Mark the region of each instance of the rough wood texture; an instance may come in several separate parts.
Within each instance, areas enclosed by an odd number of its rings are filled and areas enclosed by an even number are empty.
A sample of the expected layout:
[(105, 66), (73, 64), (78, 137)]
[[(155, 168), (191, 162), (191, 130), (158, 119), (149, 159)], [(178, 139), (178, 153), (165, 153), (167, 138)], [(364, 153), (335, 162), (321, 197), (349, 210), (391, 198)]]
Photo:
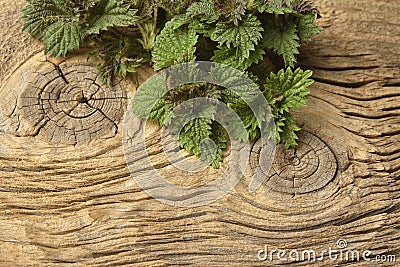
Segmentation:
[[(397, 262), (385, 262), (380, 266), (400, 266), (400, 38), (400, 1), (322, 0), (314, 1), (320, 8), (326, 30), (311, 43), (302, 49), (301, 65), (314, 70), (315, 81), (309, 105), (296, 115), (304, 127), (298, 151), (279, 151), (272, 175), (254, 192), (249, 192), (250, 181), (259, 166), (262, 149), (255, 143), (248, 172), (230, 194), (209, 205), (192, 208), (178, 208), (164, 204), (148, 196), (131, 178), (123, 153), (121, 131), (117, 131), (126, 99), (131, 98), (138, 84), (152, 73), (144, 68), (132, 79), (110, 91), (98, 83), (91, 63), (78, 56), (49, 64), (40, 52), (42, 45), (21, 32), (20, 10), (25, 1), (0, 0), (0, 94), (2, 99), (0, 108), (0, 266), (116, 266), (127, 264), (142, 266), (188, 265), (193, 266), (264, 266), (268, 265), (313, 266), (377, 266), (378, 262), (326, 260), (313, 263), (305, 261), (287, 262), (277, 260), (262, 262), (257, 259), (257, 252), (267, 245), (269, 249), (337, 249), (336, 242), (339, 238), (347, 240), (349, 249), (372, 250), (372, 256), (384, 254), (397, 256)], [(148, 134), (149, 155), (162, 172), (171, 173), (171, 181), (187, 185), (196, 185), (212, 179), (219, 172), (211, 169), (203, 170), (201, 175), (187, 177), (171, 168), (160, 149), (157, 127), (150, 127)], [(65, 120), (58, 125), (57, 109), (64, 109)], [(42, 86), (43, 73), (54, 87)], [(78, 87), (66, 85), (63, 76), (76, 82)], [(65, 134), (60, 132), (64, 126), (73, 132)], [(65, 69), (75, 69), (70, 78)], [(51, 115), (49, 107), (55, 108), (55, 114)], [(59, 101), (57, 90), (65, 101)], [(74, 118), (65, 116), (77, 112)], [(62, 75), (54, 65), (61, 67)]]
[[(262, 167), (267, 161), (266, 159), (271, 156), (271, 150), (267, 147), (263, 148), (258, 142), (254, 145), (253, 150), (254, 163), (252, 165), (253, 169), (263, 168), (259, 174), (264, 173), (263, 178), (267, 186), (276, 191), (284, 193), (306, 193), (321, 189), (335, 178), (339, 176), (341, 171), (345, 169), (347, 165), (339, 169), (339, 162), (329, 145), (316, 136), (304, 130), (298, 134), (300, 135), (297, 149), (286, 149), (283, 145), (278, 146), (274, 156), (275, 160), (271, 166)], [(262, 158), (264, 153), (268, 154)], [(341, 165), (345, 164), (343, 161)]]
[(42, 63), (40, 72), (29, 73), (34, 77), (28, 76), (26, 86), (21, 94), (19, 104), (15, 111), (21, 110), (20, 117), (26, 120), (32, 130), (28, 135), (42, 134), (49, 141), (53, 143), (76, 144), (80, 142), (86, 142), (108, 134), (112, 136), (119, 130), (117, 124), (121, 119), (125, 111), (126, 101), (126, 91), (119, 84), (109, 88), (103, 84), (97, 73), (97, 69), (93, 66), (76, 61), (70, 61), (55, 66), (50, 63)]

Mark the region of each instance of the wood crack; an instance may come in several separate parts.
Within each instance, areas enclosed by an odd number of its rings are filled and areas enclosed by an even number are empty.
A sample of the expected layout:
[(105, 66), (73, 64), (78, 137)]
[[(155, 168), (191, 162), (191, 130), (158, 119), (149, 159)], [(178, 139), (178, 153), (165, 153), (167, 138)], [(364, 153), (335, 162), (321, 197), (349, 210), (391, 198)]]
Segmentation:
[(125, 90), (118, 84), (111, 88), (104, 85), (100, 80), (95, 67), (85, 64), (71, 62), (67, 61), (58, 65), (50, 62), (47, 63), (54, 68), (44, 68), (31, 78), (28, 83), (34, 85), (34, 90), (27, 88), (21, 97), (23, 118), (29, 122), (34, 130), (30, 135), (44, 137), (48, 141), (52, 143), (69, 144), (76, 146), (77, 144), (86, 143), (99, 138), (109, 138), (115, 136), (118, 132), (118, 124), (124, 114), (125, 106), (127, 99)]
[(316, 82), (323, 83), (344, 88), (348, 88), (355, 89), (360, 88), (367, 85), (375, 82), (379, 82), (379, 80), (375, 79), (371, 79), (367, 81), (353, 82), (347, 82), (335, 81), (314, 76), (313, 78)]

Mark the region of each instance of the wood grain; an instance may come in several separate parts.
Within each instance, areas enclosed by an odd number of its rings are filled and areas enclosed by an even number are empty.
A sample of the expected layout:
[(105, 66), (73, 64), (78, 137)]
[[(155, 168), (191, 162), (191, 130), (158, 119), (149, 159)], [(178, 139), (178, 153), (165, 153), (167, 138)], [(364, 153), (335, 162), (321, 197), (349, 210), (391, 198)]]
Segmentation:
[[(180, 208), (161, 203), (148, 195), (132, 180), (123, 152), (121, 131), (82, 138), (83, 142), (65, 142), (58, 131), (63, 125), (57, 125), (44, 132), (40, 113), (26, 102), (40, 84), (38, 76), (46, 68), (64, 86), (62, 76), (54, 71), (54, 65), (82, 69), (86, 63), (80, 54), (59, 62), (47, 62), (39, 43), (20, 31), (22, 27), (19, 10), (25, 3), (21, 1), (0, 0), (0, 58), (0, 94), (3, 100), (0, 107), (0, 266), (169, 266), (173, 265), (202, 266), (378, 266), (378, 262), (329, 260), (284, 262), (279, 260), (260, 262), (256, 253), (267, 245), (269, 249), (325, 250), (336, 245), (337, 239), (346, 239), (349, 249), (372, 250), (371, 259), (377, 255), (397, 255), (397, 262), (384, 262), (379, 266), (400, 266), (400, 72), (400, 5), (399, 1), (323, 0), (314, 1), (320, 8), (325, 31), (302, 49), (300, 65), (313, 70), (315, 79), (309, 105), (295, 115), (304, 129), (297, 159), (288, 157), (294, 151), (281, 151), (274, 165), (295, 177), (288, 182), (304, 182), (304, 187), (278, 186), (279, 180), (273, 183), (268, 179), (254, 192), (249, 192), (249, 185), (256, 170), (260, 151), (254, 146), (251, 166), (231, 193), (211, 204), (192, 208)], [(211, 169), (202, 170), (201, 175), (186, 177), (184, 173), (174, 171), (162, 153), (158, 128), (149, 124), (147, 135), (148, 151), (160, 172), (171, 173), (170, 181), (187, 185), (195, 185), (214, 178), (219, 172)], [(153, 73), (145, 67), (125, 82), (109, 97), (98, 98), (112, 100), (103, 112), (123, 112), (123, 102), (132, 97), (138, 85)], [(121, 114), (93, 117), (101, 125), (120, 127)], [(75, 79), (79, 80), (91, 75), (92, 65)], [(76, 94), (67, 94), (69, 103), (80, 104)], [(310, 169), (316, 160), (320, 160), (321, 172)], [(36, 81), (30, 92), (27, 87), (28, 81)], [(51, 90), (49, 96), (41, 99), (53, 100)], [(72, 129), (79, 131), (74, 123)]]

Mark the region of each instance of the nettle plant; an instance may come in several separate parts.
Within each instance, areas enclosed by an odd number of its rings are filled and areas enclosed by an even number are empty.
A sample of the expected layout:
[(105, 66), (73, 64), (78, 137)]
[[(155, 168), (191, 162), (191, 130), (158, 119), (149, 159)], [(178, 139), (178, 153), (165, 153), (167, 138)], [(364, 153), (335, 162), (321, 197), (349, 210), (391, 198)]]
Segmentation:
[[(300, 45), (310, 40), (312, 35), (319, 33), (322, 29), (314, 23), (319, 16), (317, 8), (307, 1), (299, 0), (199, 0), (194, 2), (186, 0), (27, 0), (29, 4), (23, 10), (24, 31), (43, 41), (46, 55), (58, 57), (83, 47), (91, 49), (91, 55), (100, 59), (99, 72), (105, 83), (109, 85), (114, 78), (119, 76), (124, 77), (142, 64), (151, 64), (158, 71), (181, 63), (199, 61), (210, 61), (227, 65), (242, 71), (259, 86), (270, 106), (275, 123), (276, 133), (272, 138), (288, 147), (296, 147), (298, 127), (291, 112), (306, 104), (309, 86), (313, 83), (311, 71), (304, 71), (295, 67)], [(249, 107), (240, 97), (226, 89), (215, 85), (200, 83), (180, 86), (166, 93), (157, 103), (147, 119), (163, 125), (172, 123), (165, 118), (182, 102), (199, 97), (205, 97), (224, 102), (239, 115), (248, 133), (239, 137), (240, 141), (255, 140), (260, 134), (259, 122)], [(180, 145), (218, 168), (228, 141), (227, 133), (216, 121), (206, 118), (195, 118), (184, 126), (178, 136)], [(211, 139), (214, 143), (216, 153), (211, 160), (207, 160), (208, 155), (200, 148), (201, 139)], [(141, 112), (140, 99), (136, 100), (134, 110), (139, 116)], [(158, 88), (146, 87), (150, 94)], [(145, 96), (146, 91), (139, 95)]]

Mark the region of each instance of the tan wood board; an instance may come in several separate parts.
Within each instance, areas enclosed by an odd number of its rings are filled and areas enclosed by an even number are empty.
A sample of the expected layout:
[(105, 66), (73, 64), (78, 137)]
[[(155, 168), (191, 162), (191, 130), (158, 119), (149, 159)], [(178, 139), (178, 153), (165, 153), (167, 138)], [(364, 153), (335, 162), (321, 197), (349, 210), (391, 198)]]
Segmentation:
[[(98, 79), (94, 63), (86, 54), (74, 55), (62, 61), (49, 60), (42, 53), (42, 44), (21, 31), (22, 26), (20, 9), (25, 5), (24, 1), (0, 0), (0, 188), (0, 266), (118, 266), (122, 265), (151, 266), (185, 265), (192, 266), (264, 266), (289, 264), (283, 261), (261, 262), (256, 253), (267, 245), (269, 249), (324, 250), (337, 247), (337, 239), (347, 240), (347, 248), (360, 251), (371, 250), (373, 255), (397, 255), (397, 263), (384, 262), (381, 266), (400, 266), (400, 1), (322, 0), (314, 1), (320, 8), (325, 31), (301, 49), (300, 66), (314, 71), (314, 83), (308, 106), (295, 114), (304, 130), (300, 134), (300, 145), (297, 151), (278, 149), (272, 171), (263, 184), (254, 192), (249, 192), (248, 187), (263, 152), (258, 143), (254, 144), (247, 173), (231, 193), (208, 205), (192, 208), (181, 208), (168, 205), (150, 197), (132, 179), (124, 156), (121, 123), (123, 114), (138, 85), (154, 73), (146, 67), (125, 81), (119, 81), (110, 88), (104, 87)], [(222, 170), (206, 169), (199, 175), (189, 176), (172, 168), (161, 150), (158, 129), (149, 125), (148, 139), (150, 156), (161, 172), (171, 176), (171, 181), (185, 185), (197, 185), (213, 179)], [(301, 261), (291, 262), (290, 266), (376, 266), (378, 262), (326, 260), (315, 262)], [(85, 106), (86, 101), (92, 101), (91, 109)], [(63, 105), (54, 104), (61, 97)], [(67, 87), (63, 78), (71, 81)]]

